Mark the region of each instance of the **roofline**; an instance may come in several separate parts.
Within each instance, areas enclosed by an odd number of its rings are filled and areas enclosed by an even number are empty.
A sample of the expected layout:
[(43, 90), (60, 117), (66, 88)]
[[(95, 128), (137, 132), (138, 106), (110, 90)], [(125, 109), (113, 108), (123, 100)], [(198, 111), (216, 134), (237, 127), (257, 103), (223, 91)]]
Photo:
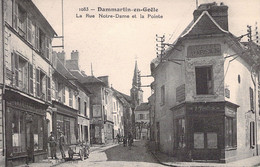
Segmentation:
[(199, 21), (202, 17), (206, 14), (211, 20), (221, 31), (225, 33), (229, 33), (229, 31), (227, 31), (221, 28), (220, 26), (212, 17), (208, 12), (209, 11), (203, 11), (201, 15), (199, 17), (193, 24), (187, 32), (180, 37), (182, 37), (186, 36), (188, 33), (189, 35), (189, 33)]
[(55, 36), (56, 35), (57, 37), (57, 34), (55, 30), (53, 28), (48, 21), (43, 15), (36, 5), (31, 1), (33, 0), (28, 0), (30, 1), (26, 1), (32, 4), (36, 11), (44, 20), (44, 22), (45, 20), (47, 24), (53, 32)]

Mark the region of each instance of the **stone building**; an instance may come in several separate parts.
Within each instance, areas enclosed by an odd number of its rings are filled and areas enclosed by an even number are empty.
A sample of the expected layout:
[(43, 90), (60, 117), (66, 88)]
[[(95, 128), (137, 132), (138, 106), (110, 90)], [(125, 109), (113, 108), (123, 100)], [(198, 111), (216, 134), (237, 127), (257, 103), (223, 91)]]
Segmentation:
[(151, 71), (154, 78), (154, 95), (155, 101), (154, 105), (155, 111), (155, 139), (161, 151), (170, 155), (178, 157), (185, 160), (217, 160), (221, 162), (227, 162), (258, 155), (259, 149), (259, 134), (257, 130), (259, 123), (258, 90), (258, 63), (252, 48), (239, 41), (228, 29), (228, 7), (222, 3), (219, 5), (215, 3), (201, 4), (193, 13), (194, 19), (191, 23), (183, 32), (180, 36), (166, 52), (159, 61), (153, 61), (151, 65)]
[(137, 106), (134, 112), (135, 118), (136, 139), (145, 139), (149, 140), (150, 138), (150, 114), (149, 112), (150, 108), (149, 103), (142, 103), (138, 106)]
[[(0, 71), (1, 85), (1, 107), (0, 111), (3, 112), (0, 119), (5, 118), (5, 120), (0, 122), (0, 128), (2, 128), (2, 123), (5, 122), (6, 126), (4, 130), (0, 130), (0, 149), (4, 150), (6, 161), (5, 166), (10, 166), (24, 164), (27, 162), (36, 162), (47, 157), (47, 142), (48, 130), (47, 125), (49, 121), (46, 115), (50, 114), (48, 109), (51, 105), (51, 95), (52, 61), (52, 49), (51, 45), (52, 39), (56, 34), (51, 26), (31, 0), (21, 0), (17, 1), (11, 0), (3, 0), (4, 13), (3, 27), (4, 45), (1, 45), (1, 65)], [(2, 133), (6, 132), (3, 139)]]

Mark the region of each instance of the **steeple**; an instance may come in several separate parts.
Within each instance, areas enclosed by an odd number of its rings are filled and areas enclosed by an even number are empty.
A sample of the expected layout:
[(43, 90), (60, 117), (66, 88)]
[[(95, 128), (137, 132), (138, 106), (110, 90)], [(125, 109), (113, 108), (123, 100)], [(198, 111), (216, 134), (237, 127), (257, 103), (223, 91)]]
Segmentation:
[(141, 88), (141, 79), (140, 72), (137, 65), (137, 61), (135, 61), (134, 75), (133, 76), (132, 83), (132, 87), (130, 91), (132, 100), (134, 107), (135, 107), (141, 103), (143, 102), (143, 92)]
[(141, 89), (141, 81), (140, 72), (137, 65), (137, 61), (135, 61), (135, 66), (133, 78), (132, 83), (132, 87), (135, 87), (137, 89)]

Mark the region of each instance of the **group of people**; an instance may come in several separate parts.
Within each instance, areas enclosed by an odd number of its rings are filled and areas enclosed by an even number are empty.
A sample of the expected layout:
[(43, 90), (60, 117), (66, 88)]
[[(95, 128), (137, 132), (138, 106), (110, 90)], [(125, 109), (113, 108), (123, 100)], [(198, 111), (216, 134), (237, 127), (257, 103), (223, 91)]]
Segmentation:
[(59, 145), (60, 153), (61, 151), (62, 159), (66, 158), (65, 157), (65, 153), (64, 149), (65, 143), (65, 138), (62, 131), (60, 131), (59, 134), (59, 138), (57, 141), (56, 137), (55, 137), (53, 132), (51, 132), (50, 137), (49, 135), (48, 142), (50, 147), (51, 157), (52, 159), (56, 158), (54, 159), (58, 159), (56, 153), (56, 149), (58, 144)]
[[(131, 150), (131, 147), (133, 143), (133, 137), (131, 133), (129, 133), (128, 136), (124, 136), (123, 139), (123, 146), (126, 147), (128, 145)], [(117, 137), (116, 135), (118, 142), (119, 143), (120, 143), (122, 136), (121, 138), (119, 134), (117, 134)]]

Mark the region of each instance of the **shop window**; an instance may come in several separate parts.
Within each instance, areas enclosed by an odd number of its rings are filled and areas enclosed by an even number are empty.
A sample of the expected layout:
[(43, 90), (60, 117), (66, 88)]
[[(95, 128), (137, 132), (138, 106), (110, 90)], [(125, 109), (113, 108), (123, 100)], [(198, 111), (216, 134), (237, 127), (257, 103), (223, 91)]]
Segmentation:
[(212, 68), (211, 66), (209, 67), (197, 67), (195, 68), (196, 78), (196, 91), (197, 95), (200, 95), (213, 94), (213, 83), (212, 72)]
[(24, 120), (25, 120), (24, 116), (24, 112), (23, 112), (16, 110), (12, 110), (12, 141), (13, 153), (18, 153), (27, 151), (26, 150), (26, 137), (25, 124)]
[(43, 130), (44, 132), (43, 127), (43, 120), (42, 116), (36, 115), (34, 116), (33, 127), (33, 135), (34, 147), (34, 151), (41, 150), (43, 150)]
[(250, 147), (253, 148), (255, 147), (255, 122), (251, 121), (253, 122), (250, 122)]
[(177, 119), (176, 122), (176, 133), (177, 141), (176, 139), (177, 145), (176, 144), (177, 148), (184, 148), (186, 146), (185, 141), (185, 119), (183, 118), (181, 119)]
[(165, 85), (161, 86), (161, 103), (159, 104), (164, 105), (165, 103), (165, 86), (163, 86)]
[(236, 120), (235, 118), (227, 117), (225, 119), (225, 146), (228, 147), (236, 147), (236, 139), (237, 141), (236, 134)]
[(70, 88), (69, 90), (69, 106), (72, 107), (73, 105), (73, 92)]
[(202, 132), (195, 132), (194, 135), (194, 148), (197, 149), (203, 149), (205, 147), (204, 144), (204, 133)]

